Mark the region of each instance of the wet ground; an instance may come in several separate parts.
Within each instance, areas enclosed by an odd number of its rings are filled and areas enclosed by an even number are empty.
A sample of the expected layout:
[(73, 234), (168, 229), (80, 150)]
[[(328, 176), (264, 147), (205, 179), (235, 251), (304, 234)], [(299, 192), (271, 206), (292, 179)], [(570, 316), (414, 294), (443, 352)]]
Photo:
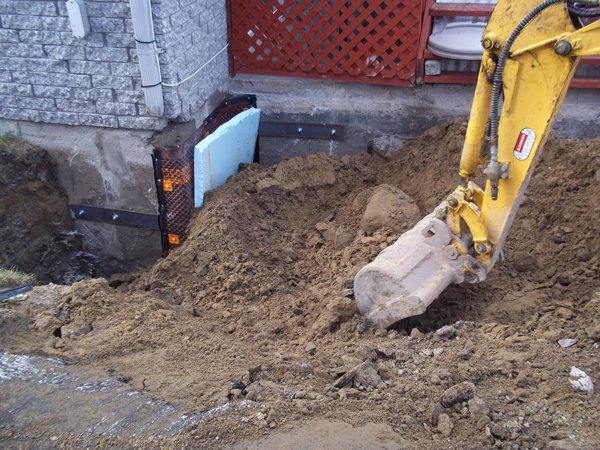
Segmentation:
[(90, 446), (96, 444), (98, 439), (116, 436), (129, 439), (141, 436), (145, 439), (160, 439), (179, 432), (206, 419), (227, 413), (230, 405), (219, 406), (204, 412), (188, 414), (165, 402), (153, 399), (130, 387), (127, 379), (115, 379), (102, 372), (85, 372), (58, 359), (6, 353), (0, 354), (0, 426), (5, 437), (10, 437), (3, 442), (4, 447), (27, 445), (28, 441), (19, 437), (25, 435), (31, 436), (32, 431), (38, 431), (48, 440), (36, 439), (35, 447), (44, 448), (61, 445), (58, 435), (65, 433), (81, 437), (83, 442)]
[[(205, 420), (229, 413), (233, 408), (228, 404), (199, 413), (188, 414), (165, 402), (150, 398), (143, 393), (129, 387), (126, 379), (115, 379), (101, 372), (89, 373), (55, 358), (21, 355), (2, 352), (0, 356), (0, 429), (5, 438), (2, 443), (3, 448), (62, 448), (71, 446), (63, 438), (66, 434), (77, 437), (75, 446), (106, 446), (108, 438), (114, 437), (124, 439), (135, 446), (144, 446), (144, 442), (158, 444), (166, 438), (188, 430)], [(309, 449), (342, 447), (349, 449), (363, 449), (373, 445), (382, 449), (410, 448), (410, 444), (388, 425), (370, 423), (354, 428), (349, 424), (321, 419), (304, 424), (290, 432), (277, 432), (258, 440), (253, 439), (237, 443), (230, 449)], [(242, 402), (234, 407), (240, 411), (247, 407), (246, 402)]]

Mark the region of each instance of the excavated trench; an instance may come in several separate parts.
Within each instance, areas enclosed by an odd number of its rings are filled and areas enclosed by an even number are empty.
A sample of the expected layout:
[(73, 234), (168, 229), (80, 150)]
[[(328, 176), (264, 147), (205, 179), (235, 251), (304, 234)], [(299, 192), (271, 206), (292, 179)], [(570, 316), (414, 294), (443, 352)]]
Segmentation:
[[(37, 287), (27, 297), (2, 304), (0, 350), (11, 355), (37, 354), (70, 362), (68, 369), (94, 371), (97, 380), (111, 379), (116, 391), (98, 394), (91, 402), (130, 391), (136, 402), (151, 398), (180, 412), (196, 414), (227, 406), (227, 413), (187, 424), (174, 434), (149, 443), (144, 436), (117, 437), (65, 428), (60, 436), (57, 429), (39, 421), (24, 431), (16, 419), (4, 426), (2, 435), (34, 440), (56, 435), (59, 443), (88, 442), (92, 436), (97, 444), (210, 446), (249, 445), (266, 435), (294, 435), (291, 429), (318, 429), (324, 422), (339, 421), (357, 427), (378, 424), (389, 428), (377, 431), (407, 447), (598, 448), (597, 395), (573, 390), (568, 377), (574, 365), (595, 379), (600, 370), (598, 355), (600, 298), (600, 141), (549, 140), (505, 247), (507, 258), (483, 284), (450, 286), (424, 315), (404, 320), (386, 332), (371, 329), (357, 313), (348, 283), (356, 271), (436, 206), (453, 189), (466, 122), (457, 120), (429, 130), (391, 158), (374, 152), (338, 159), (319, 154), (290, 159), (271, 167), (248, 165), (225, 185), (207, 195), (203, 208), (195, 212), (185, 244), (144, 271), (79, 282), (67, 287)], [(10, 386), (23, 380), (0, 381), (0, 393), (15, 402)], [(56, 399), (83, 380), (53, 392)], [(557, 341), (572, 338), (575, 343), (563, 348)]]

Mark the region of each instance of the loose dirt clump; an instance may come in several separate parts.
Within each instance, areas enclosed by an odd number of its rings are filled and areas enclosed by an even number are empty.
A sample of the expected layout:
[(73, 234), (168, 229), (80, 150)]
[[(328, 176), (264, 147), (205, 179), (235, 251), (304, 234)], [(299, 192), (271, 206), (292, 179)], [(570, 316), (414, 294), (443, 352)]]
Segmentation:
[[(356, 272), (443, 200), (454, 187), (466, 122), (457, 120), (431, 130), (407, 145), (391, 160), (370, 153), (336, 159), (319, 154), (295, 158), (273, 167), (248, 166), (222, 187), (208, 194), (203, 208), (196, 212), (185, 245), (142, 273), (78, 283), (59, 294), (54, 308), (34, 311), (40, 320), (27, 340), (31, 350), (66, 357), (83, 365), (103, 366), (116, 376), (128, 376), (133, 386), (153, 396), (196, 411), (227, 403), (245, 407), (204, 423), (178, 437), (180, 444), (211, 446), (238, 442), (316, 418), (342, 421), (352, 425), (385, 424), (415, 448), (543, 448), (598, 448), (597, 395), (572, 391), (568, 378), (573, 365), (597, 380), (600, 297), (600, 206), (599, 201), (600, 141), (562, 141), (550, 138), (505, 247), (507, 257), (483, 284), (450, 286), (423, 316), (407, 319), (388, 331), (370, 329), (357, 313), (352, 294), (352, 279)], [(556, 341), (565, 337), (577, 340), (573, 346), (563, 349)], [(6, 337), (5, 348), (20, 336)]]

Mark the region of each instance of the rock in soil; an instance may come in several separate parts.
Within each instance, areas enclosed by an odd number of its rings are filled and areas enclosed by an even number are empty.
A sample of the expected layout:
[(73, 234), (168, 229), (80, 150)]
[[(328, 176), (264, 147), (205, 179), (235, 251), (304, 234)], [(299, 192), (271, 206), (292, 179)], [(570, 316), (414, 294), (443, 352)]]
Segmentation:
[(441, 395), (440, 400), (441, 405), (447, 408), (452, 406), (457, 403), (470, 400), (475, 396), (476, 388), (474, 384), (470, 382), (463, 382), (449, 388)]

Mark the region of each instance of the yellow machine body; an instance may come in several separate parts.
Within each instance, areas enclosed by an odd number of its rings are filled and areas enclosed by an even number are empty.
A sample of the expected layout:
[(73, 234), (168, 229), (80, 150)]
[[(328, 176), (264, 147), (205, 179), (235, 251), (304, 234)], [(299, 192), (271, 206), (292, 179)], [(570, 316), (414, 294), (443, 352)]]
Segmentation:
[(540, 0), (499, 0), (482, 39), (484, 51), (459, 169), (461, 183), (439, 207), (359, 272), (355, 279), (355, 295), (359, 309), (375, 326), (386, 327), (406, 317), (423, 313), (429, 304), (451, 283), (483, 281), (499, 258), (507, 236), (554, 120), (563, 101), (581, 55), (600, 54), (600, 20), (576, 30), (565, 1), (546, 8), (524, 27), (512, 44), (502, 72), (503, 103), (499, 112), (496, 174), (497, 194), (494, 198), (490, 174), (484, 187), (476, 185), (473, 180), (479, 167), (489, 163), (491, 155), (483, 151), (489, 120), (492, 82), (502, 50), (517, 25), (538, 5)]

